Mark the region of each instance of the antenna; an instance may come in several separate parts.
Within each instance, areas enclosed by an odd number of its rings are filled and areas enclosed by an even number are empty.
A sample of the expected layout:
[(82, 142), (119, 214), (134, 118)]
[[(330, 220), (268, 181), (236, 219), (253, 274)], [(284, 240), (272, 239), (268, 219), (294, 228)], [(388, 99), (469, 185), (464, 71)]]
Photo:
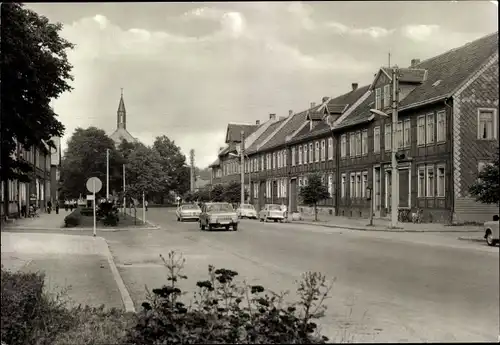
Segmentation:
[(389, 51), (388, 56), (388, 66), (390, 69), (391, 65), (391, 54)]

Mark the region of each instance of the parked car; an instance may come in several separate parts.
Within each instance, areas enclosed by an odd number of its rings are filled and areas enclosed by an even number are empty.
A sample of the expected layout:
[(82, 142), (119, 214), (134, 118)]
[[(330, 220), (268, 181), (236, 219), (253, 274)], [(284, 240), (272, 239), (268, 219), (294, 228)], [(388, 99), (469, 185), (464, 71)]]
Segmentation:
[(177, 221), (184, 222), (182, 221), (189, 220), (194, 220), (198, 221), (201, 213), (201, 210), (199, 206), (195, 204), (185, 204), (180, 206), (179, 206), (176, 211)]
[(285, 218), (284, 210), (282, 209), (281, 205), (273, 204), (266, 204), (263, 209), (259, 212), (259, 220), (262, 222), (266, 222), (269, 220), (273, 220), (276, 222), (281, 221), (279, 222), (283, 222)]
[(243, 204), (238, 207), (236, 211), (236, 212), (239, 218), (246, 218), (253, 219), (257, 219), (257, 212), (252, 204)]
[(231, 227), (234, 231), (238, 231), (238, 225), (239, 221), (236, 212), (231, 204), (223, 202), (219, 202), (217, 203), (207, 203), (202, 206), (202, 211), (199, 218), (199, 225), (201, 230), (205, 230), (207, 227), (209, 231), (210, 230), (223, 227), (228, 231)]
[(497, 215), (493, 216), (493, 221), (489, 221), (484, 223), (485, 234), (484, 237), (486, 241), (489, 246), (494, 246), (500, 241), (499, 228), (499, 217), (500, 216)]

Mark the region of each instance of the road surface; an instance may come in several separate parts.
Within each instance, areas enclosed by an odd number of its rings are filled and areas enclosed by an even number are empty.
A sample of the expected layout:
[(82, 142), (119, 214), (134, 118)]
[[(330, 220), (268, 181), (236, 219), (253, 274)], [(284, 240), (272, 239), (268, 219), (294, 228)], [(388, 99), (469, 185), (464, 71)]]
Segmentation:
[(200, 231), (197, 223), (178, 223), (172, 210), (150, 208), (147, 219), (161, 226), (159, 230), (138, 230), (99, 234), (107, 239), (119, 270), (135, 304), (138, 309), (145, 298), (145, 286), (158, 287), (166, 282), (166, 273), (158, 256), (174, 249), (184, 253), (187, 260), (186, 271), (189, 279), (186, 286), (194, 286), (197, 280), (204, 279), (208, 264), (236, 270), (240, 278), (252, 283), (258, 283), (274, 291), (295, 290), (294, 282), (304, 271), (318, 271), (336, 279), (331, 298), (327, 302), (327, 316), (321, 321), (323, 332), (335, 341), (375, 342), (480, 341), (497, 341), (499, 332), (499, 249), (487, 247), (483, 243), (458, 241), (456, 236), (437, 234), (412, 234), (351, 231), (293, 224), (265, 223), (245, 219), (237, 232), (213, 231)]

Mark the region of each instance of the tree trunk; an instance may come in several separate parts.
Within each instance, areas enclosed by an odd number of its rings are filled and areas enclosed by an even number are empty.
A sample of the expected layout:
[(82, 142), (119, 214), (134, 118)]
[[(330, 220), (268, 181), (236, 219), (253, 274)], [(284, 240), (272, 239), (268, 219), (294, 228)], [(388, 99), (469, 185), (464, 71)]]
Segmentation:
[(317, 205), (315, 202), (314, 207), (315, 220), (317, 223), (318, 219), (318, 216)]

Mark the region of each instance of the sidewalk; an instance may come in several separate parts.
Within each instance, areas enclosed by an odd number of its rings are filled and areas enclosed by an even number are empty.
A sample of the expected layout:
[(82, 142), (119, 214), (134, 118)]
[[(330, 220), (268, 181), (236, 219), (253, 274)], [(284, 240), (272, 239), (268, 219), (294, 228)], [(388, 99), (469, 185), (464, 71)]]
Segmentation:
[(10, 229), (42, 230), (49, 230), (60, 229), (64, 227), (64, 219), (70, 212), (66, 212), (63, 208), (62, 212), (60, 209), (59, 215), (52, 211), (50, 214), (46, 213), (40, 213), (39, 217), (32, 218), (28, 218), (14, 219), (12, 223), (2, 225), (2, 231)]
[(398, 223), (398, 228), (394, 229), (390, 228), (390, 221), (383, 219), (373, 219), (373, 226), (369, 226), (369, 219), (359, 218), (352, 218), (337, 216), (322, 215), (318, 216), (318, 222), (314, 221), (314, 216), (306, 215), (302, 215), (302, 221), (290, 221), (290, 223), (303, 224), (326, 227), (365, 231), (407, 232), (465, 232), (469, 233), (474, 232), (483, 232), (483, 227), (475, 225), (452, 226), (438, 223), (423, 223), (419, 224), (409, 223)]

